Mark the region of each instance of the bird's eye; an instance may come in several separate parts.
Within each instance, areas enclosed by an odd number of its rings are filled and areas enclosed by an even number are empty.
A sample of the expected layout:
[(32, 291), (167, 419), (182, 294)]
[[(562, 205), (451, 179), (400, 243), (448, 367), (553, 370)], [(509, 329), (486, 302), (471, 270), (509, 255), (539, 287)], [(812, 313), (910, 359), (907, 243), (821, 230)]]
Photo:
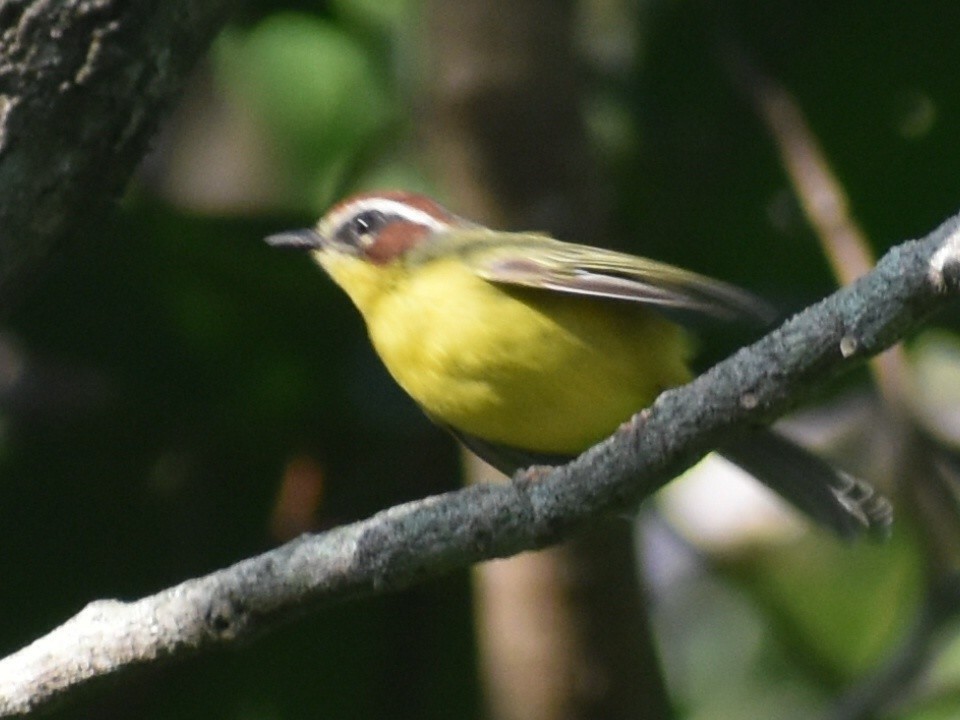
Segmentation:
[(382, 211), (370, 210), (358, 214), (345, 223), (336, 234), (336, 240), (344, 244), (358, 247), (362, 247), (370, 244), (379, 230), (383, 228), (387, 221), (387, 217)]

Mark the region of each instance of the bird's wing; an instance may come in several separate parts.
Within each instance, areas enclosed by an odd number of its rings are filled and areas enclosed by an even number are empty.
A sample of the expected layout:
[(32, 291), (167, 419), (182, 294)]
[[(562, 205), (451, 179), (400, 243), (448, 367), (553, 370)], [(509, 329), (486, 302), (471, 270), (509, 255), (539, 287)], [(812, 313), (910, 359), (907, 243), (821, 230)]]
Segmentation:
[(619, 252), (557, 241), (547, 236), (517, 233), (509, 242), (486, 243), (478, 242), (465, 249), (469, 264), (479, 276), (494, 283), (552, 290), (567, 293), (629, 301), (657, 307), (665, 311), (691, 312), (723, 319), (747, 319), (766, 324), (774, 319), (776, 312), (760, 299), (731, 285), (660, 262)]

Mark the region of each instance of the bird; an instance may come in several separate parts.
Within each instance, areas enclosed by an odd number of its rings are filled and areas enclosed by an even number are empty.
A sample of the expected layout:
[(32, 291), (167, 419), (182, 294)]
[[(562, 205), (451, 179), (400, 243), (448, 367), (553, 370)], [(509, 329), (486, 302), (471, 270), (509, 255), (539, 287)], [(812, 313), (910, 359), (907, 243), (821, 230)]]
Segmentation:
[[(449, 430), (471, 451), (508, 476), (528, 466), (564, 464), (609, 435), (664, 390), (690, 381), (693, 341), (684, 319), (769, 321), (770, 306), (742, 289), (672, 265), (612, 250), (562, 241), (543, 233), (497, 231), (454, 214), (428, 196), (400, 189), (357, 194), (333, 205), (314, 227), (275, 234), (265, 239), (271, 246), (306, 251), (346, 294), (363, 316), (372, 346), (393, 378), (433, 421)], [(893, 519), (890, 503), (866, 483), (838, 469), (773, 430), (759, 429), (745, 438), (717, 450), (823, 526), (848, 539), (863, 533), (885, 536)]]

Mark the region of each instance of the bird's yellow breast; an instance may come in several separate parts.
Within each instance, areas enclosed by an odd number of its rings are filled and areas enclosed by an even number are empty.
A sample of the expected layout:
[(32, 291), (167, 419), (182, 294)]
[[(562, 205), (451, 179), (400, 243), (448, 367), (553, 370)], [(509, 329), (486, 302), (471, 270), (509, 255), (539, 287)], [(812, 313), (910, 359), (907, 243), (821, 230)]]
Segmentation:
[(505, 287), (480, 279), (457, 257), (432, 260), (412, 272), (400, 265), (394, 268), (373, 267), (352, 257), (317, 258), (353, 300), (364, 316), (373, 345), (395, 380), (436, 420), (485, 440), (537, 452), (575, 454), (613, 432), (619, 424), (650, 403), (662, 389), (688, 380), (688, 341), (680, 328), (637, 304), (586, 297), (546, 290)]

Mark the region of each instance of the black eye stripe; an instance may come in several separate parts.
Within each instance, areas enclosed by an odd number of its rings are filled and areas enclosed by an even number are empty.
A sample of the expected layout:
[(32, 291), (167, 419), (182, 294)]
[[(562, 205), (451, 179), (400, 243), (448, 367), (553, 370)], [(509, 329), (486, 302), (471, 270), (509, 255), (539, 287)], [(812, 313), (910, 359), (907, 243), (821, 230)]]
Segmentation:
[(360, 215), (353, 219), (353, 231), (359, 233), (370, 232), (378, 223), (378, 217), (372, 212), (368, 212)]
[(346, 245), (357, 246), (363, 245), (363, 238), (379, 231), (389, 222), (396, 217), (389, 216), (378, 210), (366, 210), (347, 220), (335, 234), (335, 240)]

